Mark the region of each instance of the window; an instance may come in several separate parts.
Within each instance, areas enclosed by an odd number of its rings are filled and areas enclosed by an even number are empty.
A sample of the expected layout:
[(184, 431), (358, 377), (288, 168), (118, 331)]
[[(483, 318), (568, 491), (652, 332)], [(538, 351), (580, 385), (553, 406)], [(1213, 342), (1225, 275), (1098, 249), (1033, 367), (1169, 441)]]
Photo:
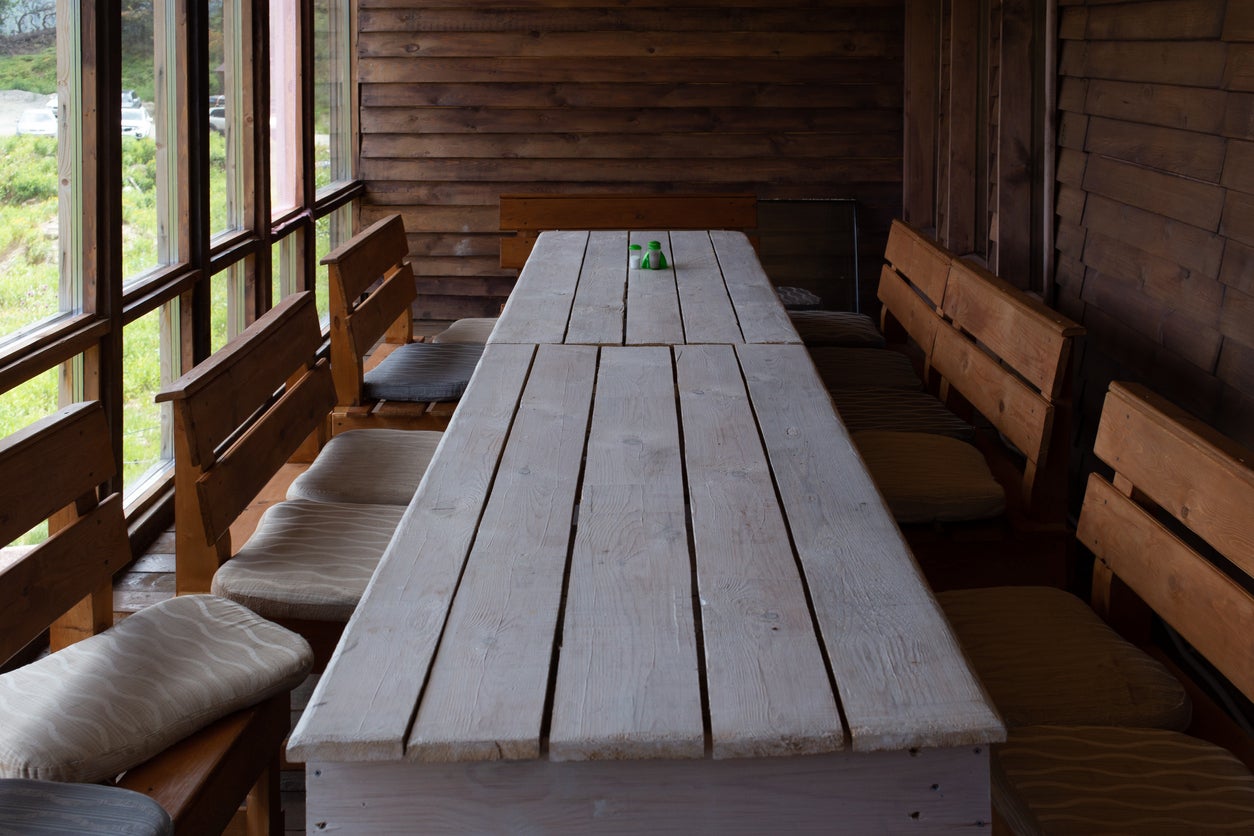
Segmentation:
[(172, 300), (128, 325), (123, 330), (123, 482), (130, 497), (141, 493), (170, 466), (173, 458), (172, 419), (169, 403), (157, 404), (154, 399), (161, 387), (177, 378), (177, 302)]
[(315, 182), (320, 194), (330, 185), (351, 180), (355, 174), (352, 142), (354, 101), (350, 73), (352, 18), (349, 0), (314, 0), (314, 69), (315, 79), (314, 102), (314, 130)]
[(270, 18), (270, 113), (269, 118), (270, 140), (271, 212), (273, 218), (283, 217), (297, 205), (301, 170), (301, 153), (299, 112), (300, 92), (299, 85), (300, 33), (297, 0), (269, 0)]

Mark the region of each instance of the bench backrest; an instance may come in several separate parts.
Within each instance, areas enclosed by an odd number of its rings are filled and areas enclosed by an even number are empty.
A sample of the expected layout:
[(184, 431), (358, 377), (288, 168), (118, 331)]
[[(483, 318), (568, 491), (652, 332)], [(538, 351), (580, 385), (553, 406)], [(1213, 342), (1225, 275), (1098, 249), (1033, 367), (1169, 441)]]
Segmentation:
[[(983, 446), (1002, 482), (1011, 490), (1008, 499), (1014, 507), (1039, 520), (1061, 521), (1065, 510), (1066, 467), (1069, 456), (1068, 372), (1074, 342), (1085, 330), (984, 269), (956, 259), (951, 264), (940, 313), (943, 321), (936, 331), (931, 356), (931, 367), (942, 379), (941, 395), (960, 413), (978, 412), (1002, 437)], [(1007, 451), (1001, 441), (1009, 441), (1019, 455)]]
[[(1101, 612), (1108, 598), (1112, 574), (1120, 579), (1251, 700), (1254, 694), (1254, 596), (1250, 592), (1254, 559), (1254, 454), (1140, 385), (1116, 382), (1111, 385), (1102, 412), (1093, 451), (1115, 471), (1110, 480), (1094, 472), (1089, 478), (1076, 536), (1097, 558), (1094, 575), (1094, 605)], [(1224, 568), (1212, 560), (1213, 552), (1223, 557)]]
[(393, 214), (365, 228), (324, 257), (320, 262), (328, 267), (330, 322), (330, 359), (340, 406), (360, 405), (365, 356), (381, 338), (390, 343), (404, 344), (411, 341), (413, 334), (412, 305), (417, 295), (413, 268), (406, 260), (408, 244), (401, 215)]
[(890, 342), (901, 343), (911, 339), (922, 355), (923, 371), (926, 376), (937, 328), (940, 323), (937, 313), (946, 291), (952, 255), (901, 220), (894, 220), (891, 226), (877, 292), (881, 305), (881, 329)]
[(208, 592), (214, 571), (233, 554), (229, 527), (310, 435), (322, 431), (337, 397), (327, 361), (313, 362), (322, 340), (313, 294), (308, 291), (288, 296), (210, 358), (158, 393), (157, 401), (172, 401), (174, 414), (176, 505), (176, 585), (179, 593)]
[(116, 473), (107, 423), (99, 401), (71, 405), (0, 441), (0, 543), (9, 543), (51, 517), (52, 536), (30, 549), (11, 547), (0, 554), (0, 663), (9, 660), (48, 629), (53, 651), (107, 628), (113, 622), (112, 575), (130, 563), (131, 555), (120, 493), (99, 499), (99, 486)]
[(517, 235), (502, 237), (500, 266), (504, 268), (522, 269), (540, 232), (565, 229), (620, 230), (725, 229), (749, 232), (757, 228), (757, 200), (754, 194), (646, 194), (624, 195), (587, 194), (510, 194), (500, 196), (500, 229)]

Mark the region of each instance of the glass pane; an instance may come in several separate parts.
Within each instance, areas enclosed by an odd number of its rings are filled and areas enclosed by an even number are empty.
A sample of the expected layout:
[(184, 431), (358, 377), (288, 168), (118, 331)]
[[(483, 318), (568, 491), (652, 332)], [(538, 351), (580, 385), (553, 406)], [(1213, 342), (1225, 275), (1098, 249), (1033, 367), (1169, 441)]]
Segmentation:
[(300, 287), (300, 250), (301, 232), (297, 230), (272, 246), (272, 303), (276, 304), (283, 298), (295, 292)]
[(300, 152), (298, 112), (299, 93), (298, 78), (300, 35), (296, 2), (292, 0), (270, 0), (270, 84), (271, 110), (269, 120), (271, 160), (271, 197), (272, 215), (279, 216), (297, 204)]
[(10, 39), (0, 66), (6, 106), (0, 114), (0, 265), (0, 344), (64, 312), (78, 310), (77, 279), (80, 256), (72, 238), (79, 221), (72, 214), (77, 183), (71, 178), (60, 184), (58, 170), (73, 170), (77, 143), (70, 139), (78, 135), (77, 102), (77, 7), (63, 2), (59, 10), (52, 2), (31, 7), (21, 16), (23, 37)]
[(315, 84), (314, 96), (315, 166), (315, 182), (318, 189), (332, 183), (352, 179), (351, 129), (351, 84), (349, 60), (349, 40), (350, 28), (348, 0), (314, 0), (314, 62)]
[(134, 321), (123, 329), (123, 482), (126, 495), (132, 495), (172, 465), (172, 425), (169, 404), (157, 404), (154, 399), (160, 388), (175, 378), (176, 308), (173, 301)]
[(209, 76), (210, 172), (210, 234), (215, 235), (241, 228), (244, 224), (243, 190), (240, 182), (244, 170), (242, 148), (244, 131), (238, 128), (245, 124), (243, 117), (241, 57), (243, 47), (241, 30), (242, 16), (239, 0), (211, 0), (208, 4), (209, 24)]
[(214, 276), (211, 281), (211, 316), (210, 351), (215, 352), (224, 346), (228, 338), (229, 326), (229, 296), (230, 286), (228, 270)]
[(154, 83), (154, 4), (132, 5), (123, 15), (121, 25), (122, 61), (121, 130), (123, 139), (122, 150), (123, 274), (128, 281), (159, 264), (157, 241), (157, 173), (154, 114), (156, 102)]
[(316, 250), (315, 295), (317, 309), (324, 329), (329, 325), (329, 281), (326, 268), (320, 262), (332, 249), (352, 236), (352, 205), (348, 204), (335, 210), (317, 221), (315, 246)]

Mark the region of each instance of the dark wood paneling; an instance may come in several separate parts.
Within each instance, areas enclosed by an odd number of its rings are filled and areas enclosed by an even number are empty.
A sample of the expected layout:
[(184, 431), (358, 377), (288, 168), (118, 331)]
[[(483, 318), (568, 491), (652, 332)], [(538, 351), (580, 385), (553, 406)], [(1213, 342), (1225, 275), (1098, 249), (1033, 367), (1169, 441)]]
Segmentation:
[(361, 0), (358, 56), (361, 91), (361, 173), (367, 185), (363, 222), (399, 210), (405, 222), (420, 291), (416, 316), (494, 314), (514, 275), (498, 267), (498, 195), (509, 192), (670, 193), (750, 192), (762, 199), (851, 198), (859, 201), (860, 251), (879, 258), (891, 219), (901, 214), (904, 0), (796, 2), (698, 0), (674, 6), (666, 0), (634, 0), (629, 4), (591, 0), (528, 0), (425, 3), (421, 0)]
[[(1254, 133), (1254, 39), (1254, 3), (1225, 0), (1129, 0), (1115, 4), (1081, 0), (1062, 9), (1059, 105), (1062, 111), (1058, 170), (1057, 284), (1060, 304), (1090, 328), (1080, 377), (1081, 414), (1096, 414), (1107, 381), (1116, 377), (1142, 381), (1249, 445), (1254, 445), (1254, 423), (1248, 420), (1254, 398)], [(1074, 139), (1085, 117), (1083, 147)], [(1078, 206), (1083, 208), (1079, 222), (1072, 226)], [(1080, 240), (1083, 252), (1073, 261)]]

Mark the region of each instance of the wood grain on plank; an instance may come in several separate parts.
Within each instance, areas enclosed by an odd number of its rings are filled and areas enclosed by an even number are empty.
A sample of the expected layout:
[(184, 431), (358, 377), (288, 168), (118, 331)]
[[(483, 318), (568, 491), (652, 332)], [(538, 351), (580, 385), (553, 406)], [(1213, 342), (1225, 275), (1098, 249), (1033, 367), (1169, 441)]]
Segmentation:
[[(664, 270), (656, 271), (639, 269), (631, 271), (628, 277), (626, 330), (625, 343), (631, 345), (665, 345), (682, 343), (686, 339), (674, 267)], [(630, 233), (630, 242), (641, 245), (643, 251), (649, 241), (656, 240), (667, 245), (663, 247), (668, 263), (672, 257), (665, 232), (656, 230), (638, 230)]]
[(798, 342), (796, 331), (771, 284), (771, 280), (765, 273), (751, 242), (743, 233), (729, 230), (711, 230), (710, 237), (714, 244), (725, 285), (734, 305), (745, 342)]
[(742, 341), (741, 329), (708, 232), (684, 232), (674, 231), (664, 237), (664, 250), (671, 263), (684, 324), (685, 343), (733, 343)]
[(584, 257), (588, 233), (575, 231), (549, 231), (541, 234), (529, 258), (490, 338), (489, 343), (561, 343), (565, 337), (572, 303)]
[(625, 322), (628, 236), (623, 232), (591, 232), (588, 247), (571, 311), (565, 343), (610, 344), (617, 345), (623, 343)]

